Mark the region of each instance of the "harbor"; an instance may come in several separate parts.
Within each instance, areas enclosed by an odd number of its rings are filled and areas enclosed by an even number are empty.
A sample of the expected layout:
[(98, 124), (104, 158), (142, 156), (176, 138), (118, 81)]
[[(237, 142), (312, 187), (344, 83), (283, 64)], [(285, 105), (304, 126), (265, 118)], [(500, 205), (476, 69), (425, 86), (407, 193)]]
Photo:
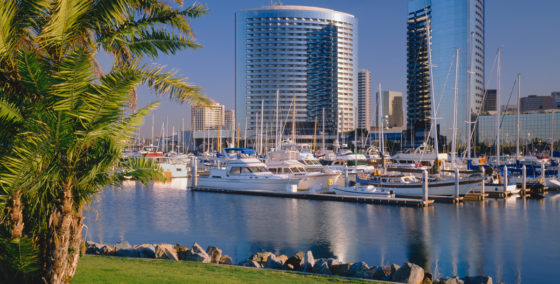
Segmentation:
[(108, 188), (97, 198), (86, 212), (87, 241), (114, 243), (125, 240), (131, 243), (179, 243), (190, 244), (197, 242), (203, 246), (215, 245), (228, 252), (236, 263), (257, 252), (270, 251), (279, 254), (293, 255), (298, 251), (311, 250), (317, 258), (337, 257), (348, 262), (365, 261), (371, 264), (389, 264), (410, 261), (418, 264), (435, 275), (443, 276), (458, 275), (491, 275), (496, 283), (542, 283), (554, 278), (554, 268), (560, 259), (560, 248), (555, 241), (560, 234), (560, 224), (557, 216), (560, 212), (560, 195), (552, 191), (542, 199), (524, 198), (518, 195), (502, 199), (486, 198), (484, 202), (436, 203), (423, 209), (414, 207), (271, 197), (253, 195), (195, 191), (187, 188), (187, 179), (179, 179), (166, 183), (156, 183), (145, 186), (136, 182), (127, 182), (120, 188)]

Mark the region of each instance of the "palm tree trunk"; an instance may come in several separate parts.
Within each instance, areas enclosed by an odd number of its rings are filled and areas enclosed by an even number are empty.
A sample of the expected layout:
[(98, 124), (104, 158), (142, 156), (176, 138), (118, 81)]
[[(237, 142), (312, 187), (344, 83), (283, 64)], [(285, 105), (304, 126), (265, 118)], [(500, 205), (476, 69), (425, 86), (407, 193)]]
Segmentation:
[(76, 271), (80, 254), (80, 247), (82, 243), (82, 238), (83, 216), (82, 214), (84, 209), (80, 207), (74, 215), (72, 219), (70, 241), (69, 248), (70, 254), (68, 258), (69, 259), (66, 270), (66, 283), (70, 283)]
[(63, 186), (63, 196), (58, 208), (53, 213), (50, 218), (52, 223), (49, 227), (49, 235), (46, 240), (46, 265), (44, 275), (46, 282), (52, 284), (57, 284), (66, 283), (67, 279), (67, 267), (68, 263), (69, 247), (71, 236), (71, 229), (73, 221), (73, 205), (71, 183), (69, 182)]
[(22, 237), (23, 227), (24, 227), (22, 209), (21, 194), (21, 190), (16, 190), (12, 196), (11, 205), (10, 221), (11, 223), (11, 234), (13, 239), (20, 238)]

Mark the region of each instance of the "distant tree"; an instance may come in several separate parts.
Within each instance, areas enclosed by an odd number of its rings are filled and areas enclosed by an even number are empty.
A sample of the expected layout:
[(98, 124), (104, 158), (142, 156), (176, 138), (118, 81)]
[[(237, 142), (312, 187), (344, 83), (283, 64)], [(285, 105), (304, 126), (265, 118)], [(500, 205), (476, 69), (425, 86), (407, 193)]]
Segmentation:
[[(156, 107), (157, 102), (130, 114), (123, 114), (122, 109), (130, 105), (130, 95), (139, 84), (145, 84), (157, 95), (166, 94), (175, 100), (206, 104), (207, 98), (200, 94), (200, 90), (159, 66), (141, 64), (144, 56), (155, 58), (162, 53), (171, 54), (186, 48), (197, 48), (188, 20), (204, 14), (207, 10), (199, 4), (181, 10), (160, 0), (0, 0), (0, 271), (0, 282), (42, 281), (48, 283), (69, 283), (76, 271), (82, 239), (83, 207), (105, 186), (122, 181), (125, 177), (137, 179), (144, 182), (162, 177), (159, 168), (154, 162), (140, 159), (122, 161), (121, 150), (130, 140), (132, 134), (148, 112)], [(115, 56), (113, 68), (104, 75), (94, 57), (99, 50), (104, 50)]]

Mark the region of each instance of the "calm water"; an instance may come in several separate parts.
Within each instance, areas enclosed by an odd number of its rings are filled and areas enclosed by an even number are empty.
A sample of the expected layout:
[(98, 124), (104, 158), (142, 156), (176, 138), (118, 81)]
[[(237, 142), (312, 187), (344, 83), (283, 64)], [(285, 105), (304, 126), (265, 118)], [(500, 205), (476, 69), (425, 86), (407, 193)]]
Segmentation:
[(172, 184), (145, 186), (133, 182), (122, 187), (105, 190), (86, 213), (89, 240), (110, 243), (126, 240), (132, 244), (149, 243), (180, 243), (189, 247), (195, 241), (204, 246), (215, 245), (238, 261), (258, 251), (270, 251), (290, 255), (298, 251), (311, 250), (316, 257), (335, 257), (350, 262), (363, 260), (372, 265), (415, 262), (439, 276), (489, 274), (497, 281), (508, 283), (554, 283), (560, 263), (560, 195), (549, 194), (545, 200), (514, 198), (504, 200), (490, 200), (486, 203), (468, 202), (461, 205), (437, 204), (432, 208), (416, 208), (323, 201), (315, 201), (186, 191), (184, 181), (176, 180)]

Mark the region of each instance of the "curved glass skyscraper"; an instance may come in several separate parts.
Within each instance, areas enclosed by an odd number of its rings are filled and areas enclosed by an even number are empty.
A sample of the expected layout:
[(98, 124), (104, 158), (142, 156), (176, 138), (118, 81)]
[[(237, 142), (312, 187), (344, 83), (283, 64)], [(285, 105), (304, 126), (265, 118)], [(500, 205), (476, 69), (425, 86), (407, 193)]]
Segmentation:
[(325, 113), (325, 128), (331, 135), (337, 131), (352, 131), (356, 125), (357, 73), (357, 21), (353, 15), (332, 10), (313, 7), (274, 5), (262, 8), (239, 11), (235, 15), (236, 43), (236, 114), (237, 122), (243, 125), (247, 120), (249, 132), (254, 133), (260, 123), (262, 111), (265, 124), (275, 128), (277, 101), (278, 100), (280, 126), (285, 126), (286, 132), (290, 132), (295, 99), (295, 121), (298, 135), (312, 135), (316, 118), (318, 125), (322, 126), (323, 108)]
[(458, 139), (459, 143), (465, 143), (468, 135), (469, 126), (466, 122), (471, 114), (479, 113), (484, 92), (484, 47), (484, 0), (410, 0), (408, 6), (407, 41), (407, 126), (408, 130), (407, 141), (413, 140), (417, 146), (424, 141), (430, 129), (431, 121), (431, 109), (430, 105), (432, 98), (429, 76), (426, 25), (430, 18), (433, 76), (437, 123), (439, 128), (439, 132), (443, 139), (442, 144), (451, 143), (451, 135), (453, 126), (455, 61), (456, 52), (459, 48), (458, 81), (458, 106), (457, 111)]

